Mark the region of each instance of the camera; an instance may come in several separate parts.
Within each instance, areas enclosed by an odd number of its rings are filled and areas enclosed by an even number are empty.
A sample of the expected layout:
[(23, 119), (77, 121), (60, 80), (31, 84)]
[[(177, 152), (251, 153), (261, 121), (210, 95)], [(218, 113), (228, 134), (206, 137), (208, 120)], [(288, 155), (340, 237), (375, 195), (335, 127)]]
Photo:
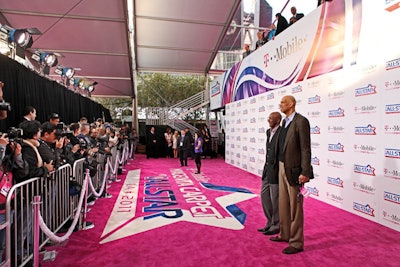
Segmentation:
[(80, 148), (81, 150), (85, 150), (88, 149), (88, 146), (86, 142), (83, 138), (80, 138), (79, 141)]
[(0, 111), (5, 111), (3, 110), (7, 111), (11, 111), (11, 107), (10, 103), (6, 102), (3, 100), (1, 101), (0, 102)]
[(61, 122), (57, 124), (56, 129), (56, 133), (57, 139), (62, 138), (60, 137), (65, 137), (69, 139), (72, 139), (74, 135), (73, 136), (73, 132), (68, 130), (68, 129), (63, 122)]
[(8, 131), (7, 132), (7, 136), (9, 140), (9, 142), (12, 142), (21, 140), (23, 134), (23, 130), (19, 128), (14, 127), (10, 127)]

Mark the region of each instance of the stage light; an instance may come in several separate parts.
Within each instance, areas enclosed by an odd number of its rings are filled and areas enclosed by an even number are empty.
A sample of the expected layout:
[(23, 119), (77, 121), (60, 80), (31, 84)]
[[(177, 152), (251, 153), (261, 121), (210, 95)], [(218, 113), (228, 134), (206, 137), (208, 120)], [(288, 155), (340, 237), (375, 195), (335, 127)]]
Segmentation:
[(58, 62), (57, 56), (55, 54), (48, 52), (44, 52), (40, 54), (40, 62), (45, 64), (46, 65), (50, 67), (54, 67)]
[(11, 42), (14, 42), (19, 46), (25, 49), (31, 47), (33, 43), (33, 39), (31, 35), (28, 31), (24, 30), (18, 30), (14, 29), (10, 31), (9, 36)]
[(98, 83), (94, 81), (92, 81), (86, 78), (76, 78), (72, 81), (71, 79), (71, 84), (73, 84), (76, 91), (81, 93), (82, 94), (86, 94), (89, 98), (91, 95), (91, 94), (95, 89), (95, 85), (99, 84)]
[(66, 77), (68, 80), (72, 78), (73, 77), (75, 73), (75, 69), (73, 68), (65, 67), (61, 65), (60, 65), (56, 68), (55, 73), (56, 73), (62, 76), (62, 77)]
[(80, 81), (79, 79), (78, 87), (83, 90), (85, 89), (85, 80), (81, 79)]
[(61, 77), (61, 82), (59, 82), (67, 87), (68, 87), (71, 85), (73, 85), (76, 90), (79, 86), (79, 81), (82, 79), (74, 79), (73, 76), (75, 75), (75, 71), (78, 70), (82, 70), (79, 68), (75, 68), (65, 67), (61, 65), (60, 65), (55, 69), (55, 73), (59, 74)]
[(50, 72), (50, 67), (53, 67), (57, 65), (58, 61), (58, 55), (57, 57), (56, 53), (48, 52), (43, 52), (39, 50), (34, 50), (36, 51), (32, 54), (31, 58), (36, 61), (39, 62), (40, 68), (39, 72), (42, 74), (48, 75)]
[(75, 72), (76, 71), (72, 68), (64, 68), (62, 72), (62, 75), (68, 78), (69, 79), (70, 79), (74, 76)]
[(41, 34), (40, 31), (35, 28), (29, 29), (15, 29), (7, 25), (1, 25), (0, 30), (0, 38), (4, 41), (6, 41), (11, 44), (15, 44), (15, 45), (24, 49), (29, 48), (32, 46), (33, 42), (32, 34)]
[(72, 85), (75, 90), (75, 91), (79, 91), (80, 87), (81, 86), (79, 86), (82, 80), (82, 78), (71, 78), (70, 80), (69, 78), (69, 83)]
[(98, 83), (96, 82), (91, 83), (93, 84), (88, 85), (87, 89), (89, 93), (92, 93), (93, 92), (95, 88), (93, 87)]
[(37, 50), (32, 54), (32, 59), (33, 59), (41, 64), (51, 67), (55, 66), (58, 62), (58, 60), (56, 54), (49, 52), (44, 52)]

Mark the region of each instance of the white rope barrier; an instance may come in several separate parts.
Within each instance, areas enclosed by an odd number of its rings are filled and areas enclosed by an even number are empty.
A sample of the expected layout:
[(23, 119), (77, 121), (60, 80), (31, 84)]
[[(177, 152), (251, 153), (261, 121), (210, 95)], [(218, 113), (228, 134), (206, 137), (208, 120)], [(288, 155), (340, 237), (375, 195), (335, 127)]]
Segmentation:
[(49, 229), (45, 223), (39, 209), (39, 225), (41, 229), (44, 233), (51, 241), (59, 243), (66, 241), (70, 236), (75, 228), (79, 218), (81, 212), (85, 194), (85, 189), (89, 185), (92, 192), (96, 197), (100, 197), (102, 194), (105, 187), (105, 182), (107, 178), (109, 171), (109, 167), (115, 176), (119, 164), (123, 164), (127, 159), (128, 153), (127, 155), (127, 150), (129, 150), (128, 146), (124, 145), (122, 157), (120, 157), (120, 151), (118, 151), (113, 169), (110, 156), (106, 162), (104, 174), (102, 185), (99, 193), (97, 193), (90, 178), (89, 173), (86, 173), (85, 177), (80, 194), (78, 205), (78, 208), (74, 216), (73, 222), (66, 233), (62, 236), (58, 236)]
[(77, 212), (75, 213), (73, 221), (70, 227), (66, 233), (62, 236), (58, 236), (53, 233), (47, 226), (45, 223), (39, 209), (39, 223), (41, 230), (45, 233), (47, 237), (49, 237), (51, 241), (59, 243), (63, 242), (69, 238), (73, 231), (74, 230), (79, 218), (79, 216), (81, 212), (83, 202), (85, 194), (85, 192), (84, 188), (86, 188), (88, 184), (89, 176), (90, 175), (86, 174), (82, 187), (79, 199), (79, 202)]
[(124, 144), (123, 152), (122, 153), (122, 157), (121, 155), (120, 157), (121, 153), (118, 149), (117, 152), (116, 158), (114, 164), (114, 168), (112, 165), (112, 159), (108, 157), (107, 166), (108, 164), (110, 168), (113, 175), (116, 175), (117, 173), (118, 168), (119, 164), (122, 164), (128, 160), (129, 155), (127, 151), (128, 149), (129, 151), (129, 146)]
[(112, 174), (115, 175), (116, 175), (117, 167), (117, 160), (119, 156), (119, 152), (118, 151), (117, 157), (115, 161), (115, 164), (113, 165), (116, 165), (115, 169), (112, 165), (112, 158), (110, 157), (108, 158), (106, 166), (110, 168)]
[[(106, 179), (107, 175), (106, 177), (106, 172), (104, 172), (103, 178), (102, 185), (98, 194), (95, 188), (94, 189), (93, 183), (91, 179), (87, 179), (89, 180), (89, 184), (92, 194), (96, 197), (100, 197), (103, 193), (105, 186)], [(108, 171), (107, 174), (108, 176)]]

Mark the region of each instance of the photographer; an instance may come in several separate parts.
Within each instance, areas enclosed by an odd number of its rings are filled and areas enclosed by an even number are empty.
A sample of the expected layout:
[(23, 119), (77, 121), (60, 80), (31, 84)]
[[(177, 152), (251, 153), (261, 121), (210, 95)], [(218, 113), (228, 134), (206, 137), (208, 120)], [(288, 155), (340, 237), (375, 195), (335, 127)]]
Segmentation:
[(90, 130), (90, 125), (88, 124), (82, 124), (80, 128), (80, 133), (77, 137), (80, 142), (80, 149), (84, 151), (84, 155), (90, 157), (94, 155), (94, 154), (98, 152), (98, 148), (97, 147), (93, 147), (91, 146), (91, 142), (89, 138)]
[(59, 114), (55, 113), (51, 113), (48, 118), (50, 123), (54, 125), (55, 126), (56, 126), (60, 123), (60, 119)]
[[(6, 220), (6, 202), (9, 191), (13, 185), (13, 176), (26, 176), (29, 170), (28, 165), (22, 158), (21, 150), (21, 146), (18, 142), (21, 135), (20, 129), (11, 128), (8, 132), (9, 138), (2, 134), (0, 138), (0, 187), (1, 191), (0, 196), (0, 224), (4, 224)], [(5, 247), (5, 228), (0, 231), (0, 263), (2, 260), (2, 258)], [(14, 223), (13, 222), (13, 209), (11, 209), (10, 224)]]
[[(26, 176), (18, 175), (12, 175), (16, 183), (22, 182), (31, 178), (40, 177), (47, 177), (48, 173), (54, 171), (53, 162), (47, 163), (43, 161), (38, 151), (41, 126), (39, 121), (24, 121), (19, 124), (23, 132), (22, 137), (22, 157), (28, 164), (28, 172)], [(21, 249), (26, 249), (26, 243), (31, 250), (26, 253), (33, 253), (32, 249), (33, 247), (31, 239), (33, 235), (32, 230), (32, 224), (28, 223), (25, 223), (28, 213), (32, 211), (32, 202), (33, 195), (25, 194), (22, 197), (28, 198), (18, 204), (17, 209), (19, 210), (16, 225), (18, 228), (17, 232), (22, 234), (18, 234), (16, 242), (17, 246), (17, 257), (19, 262), (25, 260), (21, 258), (23, 254)]]
[(135, 128), (132, 128), (132, 129), (128, 136), (130, 142), (131, 152), (130, 158), (133, 159), (135, 159), (135, 155), (136, 149), (139, 143), (139, 137)]
[(4, 84), (1, 80), (0, 82), (0, 115), (0, 120), (6, 119), (7, 117), (7, 110), (10, 110), (10, 106), (9, 103), (6, 103), (3, 98), (3, 88)]
[(74, 162), (79, 159), (83, 157), (84, 157), (84, 152), (80, 147), (80, 143), (78, 138), (77, 138), (80, 133), (80, 125), (77, 123), (73, 123), (69, 126), (69, 130), (72, 132), (72, 136), (69, 138), (69, 142), (66, 144), (64, 152), (62, 156), (66, 161), (68, 163), (72, 166), (73, 166)]
[(115, 147), (118, 143), (118, 137), (116, 133), (114, 128), (110, 125), (107, 125), (106, 128), (106, 132), (109, 137), (108, 146), (111, 148)]
[(27, 179), (35, 177), (46, 177), (49, 172), (54, 171), (53, 161), (48, 162), (44, 162), (38, 150), (39, 145), (40, 145), (39, 141), (40, 135), (40, 130), (41, 124), (37, 121), (23, 121), (20, 125), (23, 131), (22, 156), (28, 162), (29, 166), (29, 172), (27, 177), (22, 177), (23, 179)]
[(55, 171), (61, 164), (62, 166), (61, 155), (63, 150), (63, 146), (65, 138), (66, 137), (62, 137), (58, 139), (56, 126), (55, 126), (49, 122), (45, 122), (41, 125), (42, 129), (41, 138), (38, 140), (40, 144), (38, 148), (39, 153), (42, 158), (44, 162), (48, 163), (53, 162), (54, 167)]
[(97, 128), (91, 128), (90, 133), (89, 139), (91, 144), (91, 147), (97, 147), (98, 149), (98, 153), (105, 154), (106, 154), (110, 153), (110, 149), (108, 146), (108, 140), (107, 136), (100, 136), (99, 133), (99, 129)]

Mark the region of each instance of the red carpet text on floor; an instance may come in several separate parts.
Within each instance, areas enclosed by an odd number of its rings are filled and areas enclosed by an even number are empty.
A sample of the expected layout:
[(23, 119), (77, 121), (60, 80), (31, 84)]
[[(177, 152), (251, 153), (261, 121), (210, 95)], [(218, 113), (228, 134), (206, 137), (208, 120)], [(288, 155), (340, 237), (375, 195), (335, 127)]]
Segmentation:
[(86, 219), (96, 224), (93, 229), (73, 233), (70, 239), (64, 243), (45, 249), (58, 251), (55, 261), (42, 263), (42, 267), (63, 266), (103, 266), (250, 266), (400, 266), (400, 233), (309, 197), (305, 201), (305, 245), (304, 252), (294, 255), (285, 255), (281, 252), (288, 244), (271, 242), (268, 237), (256, 231), (265, 225), (259, 194), (261, 183), (260, 178), (225, 163), (222, 158), (202, 160), (202, 175), (195, 174), (195, 162), (189, 159), (187, 167), (180, 167), (179, 159), (146, 159), (144, 155), (137, 155), (136, 160), (130, 160), (121, 178), (121, 182), (113, 183), (109, 191), (114, 197), (107, 199), (98, 199)]

